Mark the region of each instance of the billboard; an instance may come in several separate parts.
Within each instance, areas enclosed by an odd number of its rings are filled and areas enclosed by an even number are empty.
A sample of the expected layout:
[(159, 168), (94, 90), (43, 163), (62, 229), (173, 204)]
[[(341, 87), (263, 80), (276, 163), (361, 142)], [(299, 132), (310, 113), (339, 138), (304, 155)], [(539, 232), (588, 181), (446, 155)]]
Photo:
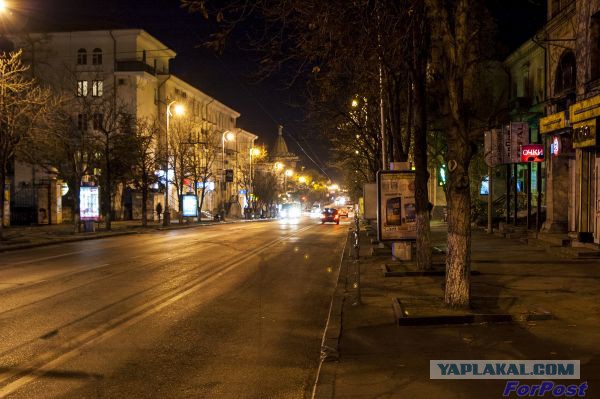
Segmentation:
[(100, 219), (99, 192), (99, 187), (82, 186), (80, 189), (80, 221), (97, 221)]
[(521, 162), (543, 162), (545, 158), (544, 157), (544, 144), (527, 144), (522, 146), (521, 147)]
[(488, 166), (493, 167), (503, 163), (502, 156), (503, 133), (502, 129), (492, 129), (485, 132), (484, 135), (484, 152), (485, 161)]
[(381, 241), (391, 241), (416, 240), (416, 221), (415, 198), (415, 171), (380, 171), (377, 175), (377, 188), (378, 212), (377, 217), (378, 223), (378, 239)]
[(182, 200), (183, 205), (183, 209), (182, 209), (184, 218), (185, 217), (196, 217), (197, 215), (197, 196), (195, 195), (182, 195), (183, 201)]
[(509, 158), (504, 160), (505, 163), (517, 163), (521, 162), (521, 147), (529, 143), (529, 128), (527, 122), (510, 122), (510, 154)]

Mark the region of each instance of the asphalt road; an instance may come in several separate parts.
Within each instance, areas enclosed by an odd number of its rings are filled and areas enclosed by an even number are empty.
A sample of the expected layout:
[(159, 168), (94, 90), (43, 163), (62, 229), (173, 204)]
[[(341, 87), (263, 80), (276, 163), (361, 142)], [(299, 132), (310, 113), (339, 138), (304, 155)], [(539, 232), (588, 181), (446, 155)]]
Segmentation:
[(347, 231), (347, 225), (321, 225), (312, 218), (293, 222), (278, 221), (232, 224), (101, 239), (0, 254), (0, 397), (19, 398), (300, 398), (310, 396), (319, 356), (320, 344)]

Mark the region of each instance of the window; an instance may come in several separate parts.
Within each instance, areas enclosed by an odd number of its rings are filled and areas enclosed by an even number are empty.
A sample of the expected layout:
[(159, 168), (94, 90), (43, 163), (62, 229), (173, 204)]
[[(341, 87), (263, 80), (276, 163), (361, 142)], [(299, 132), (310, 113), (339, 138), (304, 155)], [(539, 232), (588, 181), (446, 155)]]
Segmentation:
[(84, 81), (77, 81), (77, 96), (79, 97), (83, 97), (87, 96), (88, 92), (88, 82), (83, 80)]
[(84, 131), (86, 131), (88, 127), (88, 119), (87, 114), (78, 114), (78, 129)]
[(77, 51), (77, 65), (86, 65), (87, 63), (87, 51), (84, 49), (82, 48)]
[(590, 80), (594, 81), (595, 80), (600, 79), (600, 13), (596, 13), (591, 17), (590, 30)]
[(94, 130), (98, 130), (102, 129), (103, 123), (103, 114), (99, 113), (95, 113), (94, 115), (93, 113), (93, 122), (92, 120)]
[(92, 64), (95, 65), (102, 65), (102, 50), (98, 48), (95, 48), (92, 53)]
[(92, 96), (95, 97), (101, 97), (103, 94), (103, 81), (98, 80), (94, 80), (93, 82), (92, 80)]
[(554, 94), (559, 95), (566, 91), (572, 90), (575, 88), (576, 70), (576, 61), (574, 53), (570, 50), (566, 50), (561, 57), (556, 70), (555, 81), (555, 89)]

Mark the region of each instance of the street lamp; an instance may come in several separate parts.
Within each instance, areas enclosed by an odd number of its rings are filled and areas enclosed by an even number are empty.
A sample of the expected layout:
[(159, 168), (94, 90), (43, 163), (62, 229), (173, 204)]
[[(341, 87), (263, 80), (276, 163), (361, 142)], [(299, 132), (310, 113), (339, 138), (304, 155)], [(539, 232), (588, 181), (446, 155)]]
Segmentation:
[(253, 194), (254, 193), (253, 188), (253, 158), (257, 157), (261, 155), (261, 151), (259, 148), (253, 147), (252, 147), (249, 152), (250, 152), (250, 186), (251, 194)]
[[(222, 174), (223, 182), (221, 187), (221, 191), (222, 195), (221, 194), (222, 209), (224, 212), (225, 208), (225, 193), (227, 185), (225, 171), (225, 142), (235, 141), (235, 134), (230, 131), (225, 131), (222, 135)], [(225, 187), (225, 190), (222, 188)]]
[(175, 101), (171, 101), (167, 106), (166, 111), (166, 124), (165, 145), (165, 149), (166, 159), (164, 168), (165, 184), (165, 204), (163, 222), (164, 227), (170, 224), (169, 194), (169, 184), (168, 186), (169, 178), (169, 132), (170, 118), (173, 114), (171, 111), (171, 107), (174, 106), (174, 115), (179, 116), (183, 115), (185, 113), (185, 109), (183, 105)]
[(352, 108), (356, 108), (359, 104), (358, 100), (357, 99), (353, 99), (351, 102), (351, 104)]
[(0, 13), (3, 13), (7, 11), (7, 7), (8, 8), (5, 0), (0, 0)]
[(305, 176), (300, 176), (298, 180), (300, 182), (298, 183), (304, 184), (308, 181), (307, 180)]

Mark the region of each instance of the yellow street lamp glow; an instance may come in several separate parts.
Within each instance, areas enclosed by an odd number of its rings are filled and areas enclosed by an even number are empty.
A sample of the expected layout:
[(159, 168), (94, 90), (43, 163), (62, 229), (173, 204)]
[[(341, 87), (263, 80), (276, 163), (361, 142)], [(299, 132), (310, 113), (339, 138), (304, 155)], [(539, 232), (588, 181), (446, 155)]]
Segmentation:
[(337, 191), (339, 189), (339, 185), (337, 184), (333, 184), (328, 187), (328, 189), (331, 191)]
[(6, 11), (7, 9), (7, 5), (5, 1), (6, 0), (0, 0), (0, 13), (2, 13)]
[(275, 166), (275, 169), (279, 170), (283, 169), (284, 165), (280, 162), (276, 162), (274, 166)]
[(235, 136), (233, 132), (229, 131), (225, 133), (224, 138), (227, 141), (233, 141), (235, 138)]
[(184, 114), (185, 112), (185, 108), (182, 104), (177, 103), (174, 107), (174, 114), (178, 116), (180, 116)]
[(288, 177), (289, 177), (293, 176), (294, 172), (292, 169), (288, 169), (285, 171), (285, 175)]
[(351, 106), (354, 108), (356, 108), (359, 104), (357, 99), (353, 99), (351, 103)]
[(260, 149), (258, 148), (251, 148), (250, 152), (252, 156), (254, 156), (255, 157), (260, 155), (261, 153)]
[(305, 176), (300, 176), (298, 180), (299, 182), (303, 184), (306, 183), (307, 180)]
[(359, 154), (359, 150), (355, 150), (355, 153), (358, 154)]

